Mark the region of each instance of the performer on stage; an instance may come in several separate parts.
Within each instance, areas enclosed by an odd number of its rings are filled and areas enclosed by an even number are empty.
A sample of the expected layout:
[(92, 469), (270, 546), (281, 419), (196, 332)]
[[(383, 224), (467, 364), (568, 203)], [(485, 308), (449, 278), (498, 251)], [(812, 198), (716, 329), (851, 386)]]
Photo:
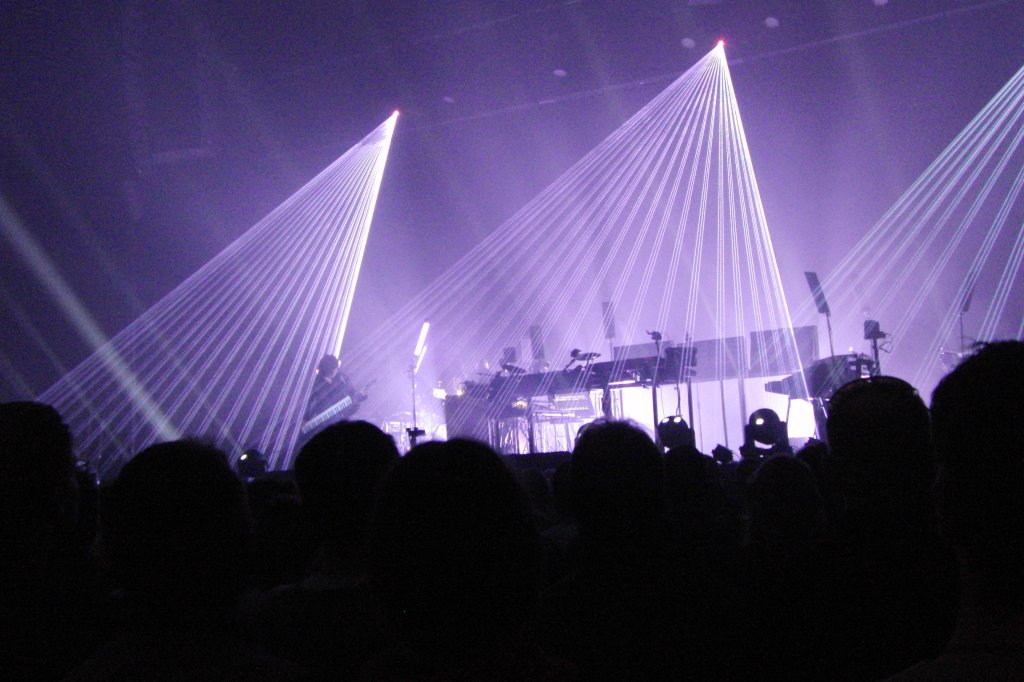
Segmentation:
[(349, 380), (340, 370), (340, 363), (336, 357), (326, 353), (318, 362), (317, 373), (304, 417), (307, 421), (323, 413), (347, 398), (351, 400), (351, 405), (346, 407), (324, 425), (347, 418), (353, 415), (365, 396), (355, 392)]

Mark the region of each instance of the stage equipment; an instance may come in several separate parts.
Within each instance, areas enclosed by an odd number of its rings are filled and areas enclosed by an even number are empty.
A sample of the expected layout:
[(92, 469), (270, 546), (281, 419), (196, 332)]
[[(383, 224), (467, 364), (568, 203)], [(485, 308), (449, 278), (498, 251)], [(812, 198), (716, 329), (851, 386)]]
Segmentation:
[(651, 342), (644, 342), (635, 344), (620, 346), (614, 346), (612, 350), (612, 360), (628, 360), (640, 358), (653, 357), (656, 353), (657, 347), (655, 343)]
[[(492, 377), (485, 391), (490, 404), (493, 422), (524, 417), (528, 420), (531, 435), (537, 424), (559, 421), (573, 422), (598, 416), (589, 392), (601, 391), (603, 409), (610, 392), (627, 388), (652, 388), (656, 386), (678, 385), (683, 381), (687, 381), (689, 414), (694, 414), (690, 383), (696, 374), (696, 359), (699, 346), (715, 347), (715, 343), (702, 341), (697, 343), (667, 346), (663, 354), (582, 365), (560, 371), (523, 374), (500, 374)], [(510, 409), (514, 404), (524, 401), (528, 408), (524, 414)], [(589, 355), (574, 349), (577, 357)], [(722, 380), (710, 375), (703, 380)], [(733, 339), (739, 342), (735, 347), (742, 348), (742, 339)], [(718, 343), (719, 350), (728, 345)]]
[(267, 470), (266, 460), (262, 452), (256, 449), (252, 448), (245, 451), (240, 455), (236, 464), (236, 469), (238, 476), (244, 480), (251, 480), (265, 474)]
[(421, 328), (414, 350), (412, 363), (409, 367), (408, 374), (411, 383), (412, 405), (412, 426), (406, 429), (411, 449), (417, 445), (417, 439), (425, 435), (425, 431), (417, 425), (417, 402), (416, 377), (418, 373), (427, 349), (426, 340), (430, 325), (429, 321), (424, 321)]
[[(493, 443), (492, 432), (493, 418), (491, 414), (491, 403), (487, 397), (487, 388), (468, 381), (462, 393), (449, 394), (444, 402), (444, 412), (448, 438), (462, 437), (489, 443)], [(507, 412), (502, 416), (509, 416)]]
[(563, 372), (568, 371), (575, 363), (580, 362), (588, 364), (602, 355), (597, 352), (584, 352), (577, 348), (573, 348), (570, 352), (570, 362), (563, 368)]
[[(727, 439), (730, 427), (735, 435), (737, 418), (745, 420), (749, 412), (743, 412), (743, 396), (750, 374), (746, 367), (746, 345), (744, 336), (667, 344), (662, 333), (651, 332), (652, 342), (615, 348), (615, 360), (577, 365), (576, 359), (588, 355), (577, 348), (569, 352), (573, 361), (565, 370), (525, 373), (504, 371), (488, 377), (484, 392), (490, 404), (490, 419), (497, 424), (506, 419), (523, 419), (532, 422), (531, 427), (556, 421), (585, 419), (597, 411), (610, 416), (606, 409), (612, 398), (622, 401), (624, 388), (651, 390), (655, 386), (676, 388), (677, 402), (674, 414), (684, 416), (692, 429), (698, 432), (696, 402), (700, 382), (717, 384), (717, 390), (712, 389), (711, 412), (704, 411), (704, 427), (720, 428), (719, 433)], [(776, 382), (769, 382), (765, 389), (804, 401), (810, 397), (804, 387), (802, 370), (798, 367), (792, 375)], [(791, 348), (793, 333), (776, 329), (750, 335), (760, 354), (777, 342), (780, 349)], [(800, 347), (800, 355), (813, 354), (813, 343), (816, 338), (815, 327), (800, 328), (795, 336)], [(762, 366), (777, 369), (783, 366), (782, 351), (778, 349), (780, 357), (762, 362)], [(631, 410), (643, 412), (643, 397), (630, 396)], [(721, 427), (712, 426), (706, 419), (717, 420), (719, 398), (721, 402)], [(661, 393), (657, 397), (660, 422), (666, 397)], [(623, 358), (640, 349), (651, 351), (648, 356)], [(687, 405), (682, 404), (682, 384), (686, 383)], [(511, 410), (516, 404), (526, 406), (526, 410)], [(565, 407), (574, 400), (576, 407), (570, 410)], [(663, 346), (660, 354), (653, 353), (659, 345)], [(841, 365), (850, 359), (844, 356)], [(659, 422), (652, 422), (655, 430)], [(784, 418), (789, 421), (788, 410)]]
[(339, 419), (343, 419), (355, 412), (356, 404), (352, 396), (346, 396), (338, 402), (303, 423), (300, 429), (300, 437), (306, 438), (320, 426), (342, 415)]
[[(792, 450), (788, 440), (788, 424), (781, 419), (775, 411), (767, 408), (761, 408), (751, 414), (744, 429), (744, 443), (741, 449), (742, 456), (746, 459), (769, 456), (776, 454), (791, 454)], [(762, 449), (761, 445), (768, 447)]]
[(879, 340), (887, 338), (888, 334), (881, 331), (879, 322), (876, 320), (869, 319), (864, 321), (864, 339), (870, 341), (872, 350), (872, 355), (874, 363), (871, 369), (871, 374), (876, 375), (880, 374), (879, 346)]
[(818, 313), (826, 315), (827, 330), (829, 341), (830, 356), (835, 356), (833, 337), (833, 332), (831, 322), (831, 311), (824, 294), (820, 280), (816, 272), (805, 271), (805, 277), (812, 294)]
[(658, 435), (661, 445), (666, 449), (670, 450), (675, 447), (684, 446), (694, 448), (696, 443), (694, 431), (681, 416), (675, 415), (664, 418), (657, 426)]
[(865, 355), (849, 354), (820, 359), (802, 370), (782, 379), (765, 383), (765, 390), (775, 393), (788, 396), (792, 399), (804, 399), (804, 386), (811, 399), (829, 400), (836, 390), (844, 384), (854, 380), (875, 374), (872, 360)]
[(798, 372), (779, 380), (767, 382), (764, 387), (766, 391), (788, 396), (789, 400), (808, 400), (812, 406), (818, 438), (824, 441), (827, 437), (827, 421), (829, 402), (833, 394), (842, 386), (851, 381), (876, 374), (873, 361), (865, 355), (849, 354), (820, 359)]
[[(556, 362), (572, 348), (609, 350), (611, 325), (602, 325), (606, 302), (609, 321), (614, 320), (615, 343), (641, 338), (644, 328), (662, 330), (678, 326), (681, 335), (701, 328), (714, 337), (746, 337), (751, 330), (793, 327), (723, 46), (719, 45), (479, 244), (367, 336), (347, 359), (349, 366), (375, 366), (377, 357), (391, 355), (391, 339), (413, 320), (428, 316), (445, 334), (431, 342), (445, 366), (460, 367), (467, 361), (526, 337), (530, 326), (542, 326)], [(713, 381), (723, 380), (714, 370), (730, 363), (746, 365), (745, 353), (730, 361), (729, 352), (704, 354), (700, 356)], [(495, 410), (516, 398), (510, 383), (507, 396), (495, 395)], [(728, 407), (733, 432), (748, 411), (738, 416)], [(671, 377), (668, 367), (660, 366), (658, 382)], [(664, 411), (664, 395), (658, 395), (660, 413)], [(661, 356), (668, 345), (667, 333), (661, 344)], [(656, 347), (643, 357), (660, 355)], [(742, 370), (731, 374), (742, 381)]]
[(786, 423), (782, 421), (775, 411), (767, 408), (761, 408), (752, 413), (748, 419), (747, 430), (748, 440), (768, 446), (773, 446), (787, 439), (787, 432)]
[[(891, 337), (901, 341), (887, 362), (890, 372), (904, 377), (926, 394), (946, 371), (942, 364), (950, 359), (934, 351), (957, 337), (966, 302), (973, 294), (975, 311), (981, 317), (975, 336), (979, 339), (1020, 338), (1024, 331), (1024, 227), (1020, 218), (1024, 200), (1024, 69), (1020, 67), (912, 184), (848, 252), (824, 281), (833, 293), (837, 310), (856, 311), (863, 301), (871, 301), (877, 318), (892, 321)], [(860, 322), (854, 314), (837, 316), (837, 329), (852, 329)], [(962, 334), (964, 349), (969, 344)]]
[[(659, 424), (658, 403), (658, 390), (659, 371), (661, 363), (661, 343), (663, 336), (659, 331), (647, 331), (648, 336), (654, 341), (656, 350), (654, 367), (651, 384), (652, 398), (652, 406), (653, 424)], [(660, 437), (656, 432), (656, 444), (660, 445)]]
[(503, 368), (507, 365), (513, 366), (517, 361), (517, 349), (513, 346), (503, 348), (499, 365)]

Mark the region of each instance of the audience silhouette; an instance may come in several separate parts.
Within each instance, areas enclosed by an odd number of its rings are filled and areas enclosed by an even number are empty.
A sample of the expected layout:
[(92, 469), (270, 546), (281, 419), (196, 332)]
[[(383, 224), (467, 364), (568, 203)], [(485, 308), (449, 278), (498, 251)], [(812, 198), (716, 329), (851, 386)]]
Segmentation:
[(98, 629), (89, 630), (92, 567), (89, 536), (93, 523), (80, 501), (89, 494), (88, 483), (83, 477), (80, 486), (72, 453), (72, 438), (60, 415), (50, 406), (31, 402), (0, 403), (0, 585), (4, 586), (0, 595), (0, 669), (5, 679), (34, 679), (59, 677), (73, 666), (77, 660), (100, 642)]
[(932, 396), (933, 433), (940, 468), (936, 486), (943, 529), (960, 559), (962, 588), (956, 628), (946, 652), (934, 662), (922, 664), (905, 672), (903, 679), (1018, 679), (1024, 666), (1024, 390), (1024, 343), (1015, 340), (986, 344), (966, 359), (939, 383)]
[(938, 384), (929, 410), (912, 386), (894, 377), (869, 377), (841, 386), (829, 404), (828, 442), (810, 441), (800, 452), (753, 457), (741, 467), (721, 462), (684, 443), (664, 454), (643, 429), (630, 422), (599, 420), (581, 430), (569, 461), (550, 472), (511, 466), (486, 445), (468, 440), (423, 443), (401, 458), (391, 437), (367, 422), (339, 422), (306, 441), (291, 472), (272, 472), (243, 485), (221, 449), (191, 439), (155, 444), (138, 453), (103, 490), (73, 451), (72, 435), (52, 406), (27, 402), (0, 404), (0, 621), (0, 666), (4, 679), (78, 680), (145, 679), (581, 680), (764, 679), (1017, 679), (1024, 660), (1024, 342), (1010, 341), (982, 345)]
[(957, 569), (955, 557), (939, 533), (932, 491), (935, 463), (928, 408), (911, 385), (895, 377), (879, 376), (852, 381), (839, 389), (832, 398), (828, 424), (829, 453), (824, 463), (831, 488), (839, 497), (834, 525), (834, 549), (826, 576), (832, 624), (829, 629), (836, 641), (828, 643), (832, 668), (828, 673), (848, 678), (869, 679), (896, 673), (917, 661), (940, 653), (950, 635), (955, 620), (957, 596)]
[(367, 546), (369, 522), (380, 483), (400, 456), (392, 438), (366, 421), (338, 422), (322, 430), (304, 445), (295, 459), (295, 476), (300, 493), (303, 516), (315, 539), (315, 548), (303, 577), (294, 584), (282, 585), (266, 595), (256, 607), (254, 638), (267, 650), (302, 664), (314, 676), (323, 679), (354, 676), (372, 653), (380, 648), (383, 638), (369, 588)]
[(486, 445), (458, 438), (444, 443), (432, 442), (417, 446), (396, 465), (383, 484), (371, 535), (371, 579), (383, 609), (389, 634), (389, 646), (369, 664), (368, 680), (444, 679), (549, 680), (572, 679), (572, 669), (567, 663), (546, 657), (538, 648), (531, 626), (537, 610), (542, 573), (541, 546), (526, 495), (499, 457)]
[(664, 463), (658, 447), (642, 429), (628, 422), (596, 422), (581, 432), (574, 448), (570, 470), (572, 508), (580, 536), (570, 548), (567, 575), (546, 591), (543, 625), (544, 641), (553, 651), (577, 664), (584, 679), (672, 679), (692, 674), (706, 674), (725, 662), (717, 636), (725, 633), (715, 618), (727, 619), (725, 604), (708, 575), (681, 546), (667, 512)]
[(252, 526), (243, 485), (232, 471), (222, 451), (199, 442), (185, 440), (152, 445), (124, 466), (119, 477), (102, 498), (101, 528), (103, 553), (111, 571), (111, 580), (123, 591), (124, 621), (119, 633), (72, 674), (72, 680), (175, 679), (300, 679), (300, 669), (293, 664), (270, 656), (238, 637), (234, 623), (235, 602), (250, 569)]

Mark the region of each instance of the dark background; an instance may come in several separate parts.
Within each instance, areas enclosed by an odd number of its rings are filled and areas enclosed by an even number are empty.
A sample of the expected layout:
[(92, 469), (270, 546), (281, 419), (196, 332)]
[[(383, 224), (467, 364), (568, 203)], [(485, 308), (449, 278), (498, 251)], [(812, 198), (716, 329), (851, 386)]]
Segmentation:
[[(6, 218), (0, 242), (0, 400), (33, 397), (93, 350), (77, 330), (87, 315), (106, 336), (120, 330), (398, 108), (401, 112), (348, 329), (356, 336), (453, 263), (723, 38), (786, 289), (804, 298), (803, 269), (828, 272), (1024, 62), (1024, 4), (1018, 0), (852, 0), (811, 2), (792, 0), (363, 1), (89, 2), (6, 2), (0, 10), (0, 192), (46, 263), (61, 278), (47, 286), (22, 256), (26, 243)], [(52, 297), (58, 289), (82, 302), (77, 324)]]

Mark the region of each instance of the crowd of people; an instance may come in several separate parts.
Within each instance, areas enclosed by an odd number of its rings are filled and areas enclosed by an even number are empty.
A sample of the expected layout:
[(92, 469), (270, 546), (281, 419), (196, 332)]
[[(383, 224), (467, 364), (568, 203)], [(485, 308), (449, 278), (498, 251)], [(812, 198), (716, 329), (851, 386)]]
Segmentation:
[(739, 463), (717, 461), (685, 443), (664, 452), (647, 433), (630, 422), (598, 421), (581, 430), (569, 459), (552, 471), (513, 466), (484, 444), (466, 440), (422, 443), (401, 458), (392, 438), (367, 422), (345, 421), (327, 427), (303, 445), (291, 471), (242, 482), (220, 449), (191, 439), (156, 444), (137, 454), (111, 483), (101, 486), (76, 464), (71, 433), (53, 407), (29, 402), (0, 403), (1, 673), (4, 679), (133, 680), (240, 679), (422, 680), (901, 679), (1003, 679), (1020, 677), (1024, 658), (1024, 342), (1006, 341), (981, 346), (941, 381), (927, 404), (907, 382), (884, 376), (856, 380), (831, 397), (826, 443), (812, 441), (796, 453), (749, 454)]

